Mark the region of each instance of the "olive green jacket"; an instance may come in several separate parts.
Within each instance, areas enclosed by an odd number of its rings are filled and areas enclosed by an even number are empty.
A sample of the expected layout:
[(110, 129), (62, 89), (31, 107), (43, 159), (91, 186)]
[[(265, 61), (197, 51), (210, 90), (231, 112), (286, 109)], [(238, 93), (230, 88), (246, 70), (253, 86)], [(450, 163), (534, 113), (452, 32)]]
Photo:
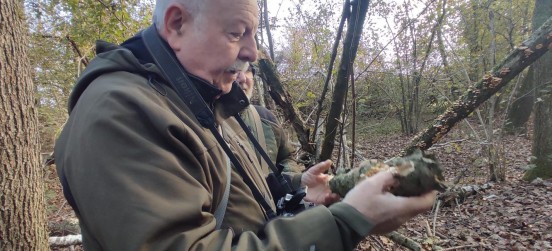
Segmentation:
[[(78, 212), (85, 250), (302, 250), (351, 250), (371, 230), (371, 224), (355, 209), (343, 203), (337, 203), (328, 208), (321, 206), (310, 209), (293, 217), (274, 219), (267, 223), (263, 211), (237, 172), (226, 173), (227, 157), (209, 130), (201, 126), (186, 105), (165, 82), (154, 64), (145, 62), (128, 49), (100, 41), (97, 45), (98, 54), (80, 77), (71, 95), (69, 105), (70, 116), (55, 146), (55, 152), (58, 174), (67, 180), (66, 192), (72, 195)], [(224, 112), (237, 104), (225, 103), (224, 97), (209, 101), (213, 106), (226, 141), (259, 189), (267, 198), (272, 199), (265, 181), (266, 173), (255, 167), (258, 162), (246, 136), (233, 117), (227, 117)], [(216, 231), (213, 213), (221, 201), (226, 185), (230, 185), (230, 196), (221, 229)], [(200, 79), (194, 78), (196, 85), (210, 85)], [(231, 184), (226, 184), (226, 175), (231, 175)]]
[[(282, 127), (272, 112), (266, 108), (254, 105), (250, 105), (242, 111), (241, 115), (245, 123), (256, 137), (263, 148), (274, 164), (282, 165), (284, 172), (291, 172), (300, 173), (304, 169), (292, 158), (293, 150)], [(263, 168), (268, 168), (264, 160), (261, 160), (261, 164)], [(261, 158), (258, 153), (256, 157)], [(263, 140), (258, 139), (262, 136)], [(258, 125), (262, 128), (259, 130)]]

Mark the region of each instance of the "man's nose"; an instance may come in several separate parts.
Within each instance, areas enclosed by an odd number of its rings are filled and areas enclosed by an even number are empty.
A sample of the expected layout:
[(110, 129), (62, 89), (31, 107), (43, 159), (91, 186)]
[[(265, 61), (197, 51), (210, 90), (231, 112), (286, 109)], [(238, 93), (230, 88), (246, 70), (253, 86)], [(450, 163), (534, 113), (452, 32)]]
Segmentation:
[(247, 37), (247, 39), (242, 40), (243, 42), (242, 47), (239, 54), (239, 58), (242, 60), (246, 61), (253, 62), (257, 60), (257, 48), (254, 36), (250, 36), (252, 37)]

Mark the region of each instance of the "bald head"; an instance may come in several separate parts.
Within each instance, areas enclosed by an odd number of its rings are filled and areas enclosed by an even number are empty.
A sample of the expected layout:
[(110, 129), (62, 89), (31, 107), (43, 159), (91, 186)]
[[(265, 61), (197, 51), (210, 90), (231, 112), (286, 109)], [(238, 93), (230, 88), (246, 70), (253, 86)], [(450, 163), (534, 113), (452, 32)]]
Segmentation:
[(258, 24), (258, 9), (256, 0), (167, 0), (163, 1), (159, 0), (155, 18), (159, 34), (173, 51), (184, 68), (189, 73), (201, 78), (207, 82), (227, 93), (231, 90), (232, 83), (237, 80), (247, 63), (256, 60), (257, 53), (255, 39), (255, 35)]
[(155, 8), (153, 14), (153, 22), (156, 26), (158, 30), (162, 30), (164, 25), (165, 13), (170, 4), (177, 3), (181, 4), (193, 15), (200, 13), (205, 4), (208, 0), (156, 0)]

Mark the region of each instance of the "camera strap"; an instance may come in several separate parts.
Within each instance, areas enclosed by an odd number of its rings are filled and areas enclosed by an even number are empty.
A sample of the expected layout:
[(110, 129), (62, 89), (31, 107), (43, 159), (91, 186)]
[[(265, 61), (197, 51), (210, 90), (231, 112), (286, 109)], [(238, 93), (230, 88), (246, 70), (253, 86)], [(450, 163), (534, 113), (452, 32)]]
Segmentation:
[[(277, 217), (275, 213), (264, 197), (246, 172), (217, 129), (215, 119), (212, 111), (201, 97), (189, 78), (185, 70), (177, 59), (174, 53), (169, 47), (164, 40), (161, 39), (154, 24), (142, 32), (143, 41), (150, 54), (161, 71), (180, 98), (194, 114), (201, 125), (209, 129), (225, 152), (228, 157), (243, 180), (252, 192), (254, 197), (265, 211), (267, 220)], [(226, 174), (231, 176), (231, 173)], [(225, 185), (230, 187), (230, 184)]]
[[(292, 189), (288, 182), (282, 174), (283, 168), (276, 167), (274, 163), (270, 159), (270, 158), (264, 150), (260, 144), (249, 129), (243, 120), (238, 114), (234, 116), (253, 144), (257, 151), (259, 153), (275, 175), (280, 185), (285, 191), (285, 193), (291, 193)], [(257, 133), (263, 133), (262, 131)]]

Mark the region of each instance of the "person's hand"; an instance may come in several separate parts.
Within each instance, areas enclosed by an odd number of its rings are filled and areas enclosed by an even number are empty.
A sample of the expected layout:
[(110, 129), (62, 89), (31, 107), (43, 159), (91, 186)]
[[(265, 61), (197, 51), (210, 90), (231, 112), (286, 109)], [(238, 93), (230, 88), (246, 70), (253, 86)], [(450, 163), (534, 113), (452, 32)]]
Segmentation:
[(330, 168), (332, 163), (330, 159), (315, 165), (310, 168), (302, 175), (301, 180), (301, 184), (307, 187), (307, 193), (304, 199), (305, 201), (314, 203), (319, 204), (328, 205), (340, 200), (340, 196), (336, 194), (331, 192), (329, 185), (329, 180), (333, 177), (330, 175), (324, 173)]
[(396, 196), (388, 192), (391, 187), (397, 183), (391, 172), (385, 171), (372, 176), (357, 184), (352, 190), (348, 192), (343, 201), (344, 202), (351, 205), (371, 221), (375, 226), (369, 234), (381, 234), (391, 232), (416, 215), (431, 209), (436, 197), (437, 192), (433, 191), (423, 195), (415, 197), (404, 197)]

